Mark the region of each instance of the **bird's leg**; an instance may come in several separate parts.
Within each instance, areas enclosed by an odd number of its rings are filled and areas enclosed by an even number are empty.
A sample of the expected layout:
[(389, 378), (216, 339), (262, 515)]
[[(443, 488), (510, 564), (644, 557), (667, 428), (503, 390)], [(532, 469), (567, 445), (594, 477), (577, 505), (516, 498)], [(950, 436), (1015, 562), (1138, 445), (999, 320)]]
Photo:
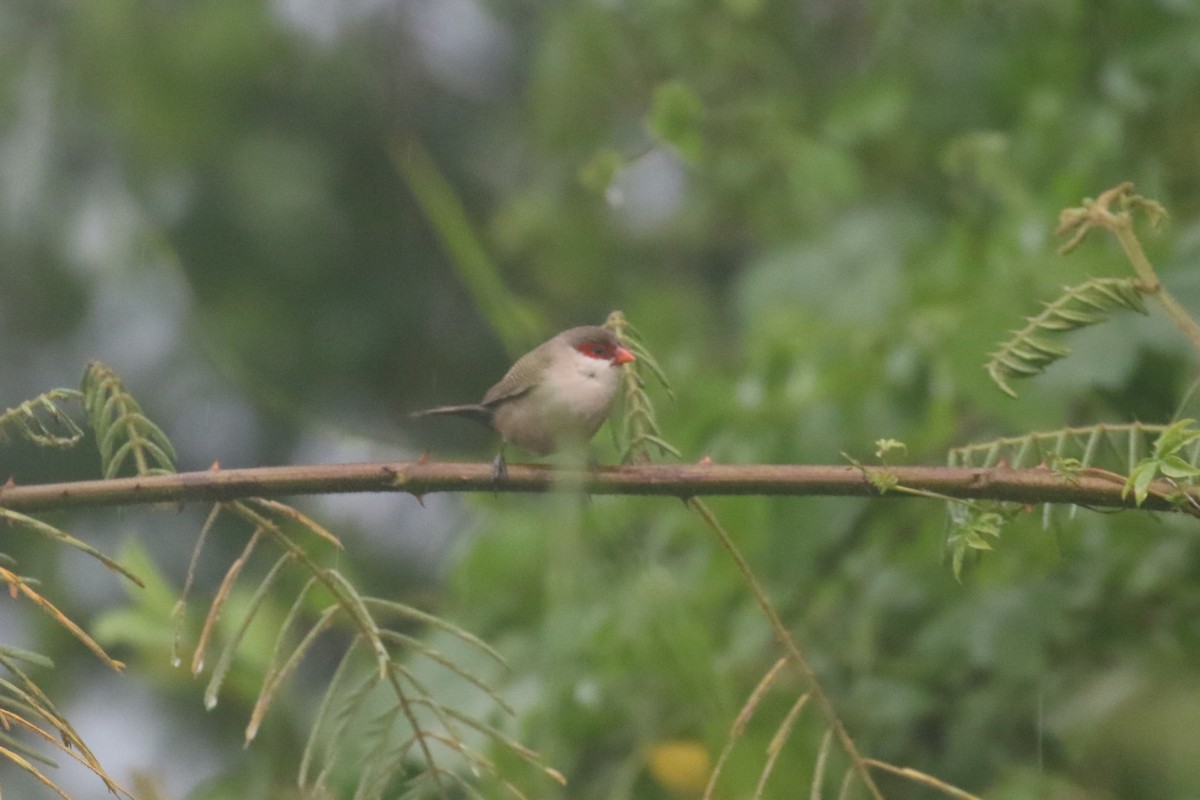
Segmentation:
[(504, 456), (504, 445), (502, 445), (492, 464), (492, 473), (493, 481), (498, 483), (502, 480), (507, 480), (508, 475), (506, 462)]

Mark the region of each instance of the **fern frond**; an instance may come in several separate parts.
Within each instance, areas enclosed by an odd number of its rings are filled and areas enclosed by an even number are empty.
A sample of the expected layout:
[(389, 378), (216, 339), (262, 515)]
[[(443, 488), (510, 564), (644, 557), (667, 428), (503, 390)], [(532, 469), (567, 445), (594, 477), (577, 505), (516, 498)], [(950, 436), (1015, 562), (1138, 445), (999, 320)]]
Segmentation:
[(868, 759), (867, 764), (871, 767), (904, 778), (909, 781), (931, 788), (943, 795), (959, 800), (983, 800), (977, 796), (918, 770), (906, 767), (900, 767), (874, 759)]
[(217, 620), (229, 603), (236, 583), (249, 573), (250, 559), (272, 542), (282, 550), (257, 585), (238, 623), (227, 636), (204, 696), (207, 708), (215, 705), (237, 650), (271, 590), (278, 588), (289, 569), (308, 573), (278, 626), (267, 667), (245, 733), (247, 743), (255, 738), (281, 691), (316, 644), (335, 628), (346, 628), (353, 634), (317, 708), (297, 775), (301, 788), (320, 794), (336, 776), (351, 776), (354, 797), (372, 800), (420, 785), (439, 798), (478, 793), (471, 782), (486, 774), (515, 799), (524, 795), (501, 778), (496, 767), (468, 738), (496, 745), (540, 767), (548, 777), (561, 782), (561, 775), (541, 762), (535, 753), (447, 703), (442, 683), (448, 680), (481, 693), (505, 715), (515, 712), (484, 679), (451, 654), (412, 634), (414, 623), (448, 638), (501, 667), (504, 659), (482, 640), (444, 620), (392, 600), (364, 596), (340, 571), (322, 565), (300, 542), (299, 534), (313, 534), (312, 542), (341, 547), (336, 537), (290, 507), (272, 501), (256, 499), (219, 505), (205, 523), (202, 540), (223, 510), (251, 525), (249, 540), (227, 570), (210, 605), (195, 654), (195, 669), (202, 669), (204, 656), (218, 632)]
[[(1069, 480), (1086, 469), (1108, 472), (1117, 480), (1129, 475), (1129, 487), (1140, 493), (1158, 473), (1156, 465), (1163, 462), (1147, 456), (1168, 430), (1168, 426), (1130, 423), (1114, 425), (1105, 424), (1083, 427), (1074, 427), (1002, 438), (952, 449), (948, 453), (947, 466), (988, 469), (1003, 467), (1018, 469), (1044, 467)], [(968, 554), (989, 551), (999, 538), (1004, 527), (1021, 508), (1011, 504), (986, 504), (951, 500), (947, 505), (950, 527), (945, 541), (955, 579), (959, 579)], [(1186, 461), (1194, 468), (1200, 465), (1200, 437), (1179, 441), (1171, 456), (1174, 467)]]
[[(287, 656), (283, 657), (287, 626), (281, 626), (279, 640), (269, 668), (264, 677), (260, 691), (245, 732), (245, 740), (248, 744), (257, 736), (257, 732), (276, 695), (287, 679), (296, 669), (304, 656), (322, 633), (330, 628), (341, 608), (337, 604), (326, 608), (318, 617)], [(298, 608), (298, 603), (293, 605), (293, 609)]]
[(117, 671), (123, 670), (124, 664), (110, 657), (102, 647), (76, 623), (49, 600), (34, 589), (32, 580), (21, 576), (5, 567), (0, 567), (0, 582), (7, 584), (9, 592), (13, 597), (23, 597), (44, 611), (60, 626), (66, 630), (108, 666)]
[(368, 608), (386, 611), (408, 620), (413, 621), (441, 630), (486, 655), (500, 666), (507, 668), (508, 664), (501, 654), (487, 643), (468, 631), (442, 618), (411, 606), (382, 598), (366, 598), (365, 602)]
[(4, 440), (7, 433), (12, 432), (37, 445), (45, 447), (68, 448), (78, 443), (84, 435), (83, 431), (62, 407), (64, 402), (81, 400), (82, 393), (69, 389), (54, 389), (0, 413), (0, 441)]
[[(178, 667), (183, 662), (181, 657), (183, 630), (186, 611), (200, 556), (210, 531), (215, 524), (223, 508), (221, 504), (214, 504), (200, 531), (190, 559), (183, 588), (172, 610), (171, 616), (174, 621), (174, 632), (171, 658), (173, 666)], [(206, 704), (210, 700), (206, 695)], [(215, 707), (214, 698), (212, 702)]]
[[(311, 786), (323, 786), (337, 761), (336, 755), (337, 743), (346, 741), (347, 728), (353, 720), (353, 708), (372, 687), (378, 676), (372, 671), (356, 684), (351, 683), (358, 677), (353, 668), (353, 659), (356, 649), (353, 643), (343, 653), (336, 669), (328, 682), (311, 724), (297, 775), (297, 782), (300, 787)], [(317, 761), (325, 762), (316, 776), (310, 780), (309, 772)], [(321, 755), (317, 756), (317, 748), (321, 745)], [(320, 740), (324, 733), (324, 743)]]
[(743, 735), (748, 724), (762, 700), (788, 665), (788, 659), (784, 657), (778, 659), (763, 675), (737, 714), (726, 737), (724, 746), (709, 776), (702, 800), (712, 800), (715, 796), (716, 785), (727, 762), (737, 742)]
[(828, 728), (822, 738), (818, 751), (813, 772), (813, 776), (810, 788), (810, 800), (819, 800), (823, 795), (822, 788), (825, 783), (829, 755), (834, 739), (834, 732), (833, 728)]
[(612, 428), (614, 439), (620, 451), (620, 462), (626, 464), (638, 460), (649, 463), (651, 446), (657, 449), (660, 456), (668, 455), (681, 459), (681, 453), (662, 436), (653, 404), (645, 390), (645, 383), (641, 376), (641, 369), (646, 368), (674, 401), (674, 393), (662, 368), (641, 342), (637, 332), (620, 311), (613, 311), (603, 325), (613, 332), (621, 343), (633, 353), (637, 360), (624, 366), (622, 372), (622, 420), (619, 432), (616, 426)]
[(560, 785), (566, 785), (567, 781), (561, 773), (546, 764), (537, 752), (508, 736), (498, 729), (475, 717), (463, 713), (453, 708), (443, 707), (444, 711), (458, 722), (482, 734), (492, 741), (497, 742), (519, 758), (533, 766)]
[[(1044, 432), (1035, 432), (1016, 437), (1006, 437), (951, 449), (948, 453), (947, 464), (952, 467), (975, 467), (988, 469), (1001, 466), (1017, 469), (1042, 466), (1062, 471), (1067, 463), (1078, 462), (1072, 469), (1090, 468), (1105, 469), (1127, 476), (1143, 456), (1151, 452), (1154, 442), (1169, 426), (1134, 423), (1125, 424), (1101, 424), (1083, 427), (1072, 427)], [(1186, 453), (1193, 462), (1200, 457), (1200, 442), (1190, 442)]]
[(25, 529), (58, 543), (78, 550), (99, 561), (109, 569), (119, 573), (139, 586), (143, 585), (141, 579), (126, 567), (101, 551), (66, 532), (36, 518), (8, 509), (0, 508), (0, 520), (7, 528)]
[(207, 645), (238, 577), (249, 560), (261, 538), (260, 532), (256, 531), (247, 542), (242, 552), (229, 566), (211, 603), (199, 636), (193, 657), (191, 669), (193, 675), (198, 675), (203, 671), (204, 661)]
[[(809, 693), (804, 693), (794, 702), (784, 719), (779, 725), (768, 746), (767, 757), (761, 770), (754, 794), (754, 800), (761, 800), (768, 780), (773, 771), (778, 759), (791, 735), (799, 716), (806, 706), (811, 696)], [(818, 752), (814, 769), (814, 783), (819, 781), (825, 770), (825, 766), (828, 756), (829, 742), (834, 729), (828, 728)], [(814, 790), (813, 794), (819, 798), (819, 791)]]
[(297, 524), (338, 549), (343, 550), (344, 546), (336, 536), (312, 519), (292, 507), (280, 502), (263, 498), (256, 498), (250, 501), (268, 511), (283, 517)]
[(176, 456), (173, 446), (160, 428), (145, 416), (139, 404), (125, 388), (121, 379), (111, 368), (99, 361), (93, 361), (86, 367), (81, 386), (85, 407), (91, 426), (96, 434), (104, 478), (112, 478), (130, 469), (136, 475), (169, 474), (175, 472), (174, 463)]
[(259, 580), (242, 620), (225, 643), (219, 656), (204, 695), (205, 706), (209, 711), (216, 707), (220, 690), (232, 664), (235, 656), (250, 626), (268, 595), (283, 567), (292, 561), (292, 555), (286, 552), (275, 563), (263, 578)]
[(1066, 287), (1060, 297), (1046, 305), (1042, 312), (1028, 319), (1028, 324), (1016, 332), (992, 354), (984, 368), (1000, 390), (1012, 397), (1018, 396), (1007, 381), (1017, 378), (1029, 377), (1042, 373), (1047, 367), (1070, 353), (1070, 349), (1046, 338), (1046, 334), (1054, 335), (1104, 322), (1115, 311), (1130, 310), (1143, 314), (1148, 313), (1142, 296), (1147, 289), (1136, 279), (1096, 278), (1078, 286)]
[(0, 757), (18, 766), (60, 797), (69, 796), (33, 763), (56, 766), (52, 759), (15, 738), (18, 731), (27, 732), (46, 746), (51, 747), (76, 761), (94, 774), (114, 797), (134, 799), (131, 793), (109, 776), (84, 742), (18, 662), (31, 663), (40, 666), (52, 666), (44, 656), (0, 645), (0, 665), (10, 677), (0, 679), (0, 747)]

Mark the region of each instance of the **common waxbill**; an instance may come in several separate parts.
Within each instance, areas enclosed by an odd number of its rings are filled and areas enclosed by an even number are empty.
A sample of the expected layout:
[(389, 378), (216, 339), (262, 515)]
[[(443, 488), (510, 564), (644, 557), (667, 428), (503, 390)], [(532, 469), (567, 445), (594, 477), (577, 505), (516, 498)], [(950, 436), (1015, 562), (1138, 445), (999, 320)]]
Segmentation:
[[(417, 412), (412, 416), (451, 415), (466, 417), (494, 428), (500, 435), (505, 445), (512, 444), (538, 455), (547, 455), (567, 446), (578, 446), (590, 441), (607, 417), (619, 383), (619, 366), (635, 360), (635, 356), (621, 344), (613, 333), (599, 326), (582, 326), (563, 331), (517, 360), (500, 381), (488, 390), (480, 403), (440, 407)], [(493, 474), (498, 479), (506, 476), (503, 445), (493, 464)]]

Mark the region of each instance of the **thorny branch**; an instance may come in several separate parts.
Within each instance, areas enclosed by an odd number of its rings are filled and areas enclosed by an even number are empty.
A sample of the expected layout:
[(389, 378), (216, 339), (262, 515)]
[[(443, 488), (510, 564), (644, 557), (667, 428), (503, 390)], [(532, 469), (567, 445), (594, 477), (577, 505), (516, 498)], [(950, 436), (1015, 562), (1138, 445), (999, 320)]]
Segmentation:
[[(540, 493), (564, 486), (594, 495), (632, 495), (690, 497), (723, 495), (943, 497), (1036, 504), (1062, 503), (1111, 508), (1134, 508), (1134, 497), (1122, 494), (1126, 477), (1095, 468), (1067, 475), (1042, 467), (1023, 469), (962, 467), (827, 465), (727, 465), (708, 463), (688, 465), (639, 465), (582, 469), (510, 464), (507, 480), (494, 481), (491, 464), (421, 461), (403, 462), (247, 468), (23, 486), (8, 483), (0, 486), (0, 508), (30, 512), (58, 509), (170, 503), (231, 501), (245, 498), (344, 493), (399, 492), (419, 496), (442, 492)], [(1189, 510), (1197, 505), (1172, 501), (1184, 490), (1157, 481), (1143, 507), (1152, 510)]]

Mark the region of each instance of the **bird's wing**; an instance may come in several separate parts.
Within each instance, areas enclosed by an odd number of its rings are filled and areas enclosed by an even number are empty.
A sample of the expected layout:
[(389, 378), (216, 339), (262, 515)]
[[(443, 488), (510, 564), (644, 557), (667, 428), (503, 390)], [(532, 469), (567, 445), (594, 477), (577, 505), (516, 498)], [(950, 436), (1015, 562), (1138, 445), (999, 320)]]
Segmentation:
[(482, 400), (481, 405), (493, 407), (503, 402), (517, 398), (530, 392), (536, 387), (537, 381), (534, 376), (539, 373), (538, 366), (542, 356), (535, 350), (517, 360), (499, 382), (489, 389)]

